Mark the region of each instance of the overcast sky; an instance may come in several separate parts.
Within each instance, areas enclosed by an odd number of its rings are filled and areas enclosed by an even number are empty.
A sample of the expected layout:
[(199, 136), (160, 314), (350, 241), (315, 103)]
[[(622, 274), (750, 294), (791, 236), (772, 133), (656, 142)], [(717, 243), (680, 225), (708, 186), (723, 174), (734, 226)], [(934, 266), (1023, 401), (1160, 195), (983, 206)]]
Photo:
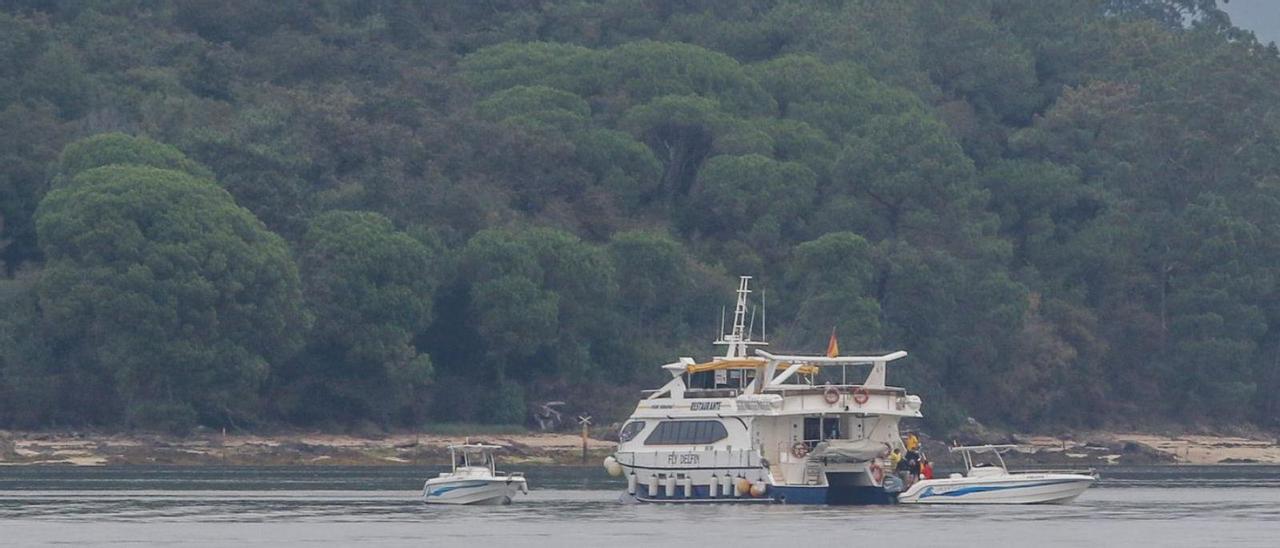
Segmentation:
[(1220, 0), (1219, 5), (1229, 14), (1233, 24), (1238, 27), (1251, 30), (1256, 34), (1260, 42), (1280, 42), (1280, 0), (1231, 0), (1225, 3)]

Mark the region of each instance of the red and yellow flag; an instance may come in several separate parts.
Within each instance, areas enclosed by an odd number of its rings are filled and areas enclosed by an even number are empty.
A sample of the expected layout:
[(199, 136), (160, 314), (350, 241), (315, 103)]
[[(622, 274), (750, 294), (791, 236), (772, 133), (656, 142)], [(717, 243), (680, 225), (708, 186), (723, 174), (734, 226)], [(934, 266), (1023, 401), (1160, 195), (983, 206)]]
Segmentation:
[(836, 335), (836, 330), (834, 325), (832, 331), (829, 341), (826, 356), (832, 358), (839, 356), (839, 350), (838, 341)]

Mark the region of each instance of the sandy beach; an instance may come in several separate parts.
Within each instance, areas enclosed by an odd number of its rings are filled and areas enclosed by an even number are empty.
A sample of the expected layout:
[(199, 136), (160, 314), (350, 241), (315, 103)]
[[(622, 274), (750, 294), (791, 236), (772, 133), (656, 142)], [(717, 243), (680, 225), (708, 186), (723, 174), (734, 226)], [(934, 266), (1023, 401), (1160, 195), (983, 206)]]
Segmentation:
[[(463, 436), (405, 433), (374, 437), (308, 433), (261, 435), (214, 433), (180, 437), (145, 434), (109, 434), (78, 432), (9, 432), (0, 432), (0, 465), (77, 465), (81, 466), (147, 464), (192, 465), (425, 465), (447, 463), (447, 445), (465, 442)], [(1009, 440), (1022, 446), (1012, 459), (1023, 462), (1096, 466), (1114, 464), (1280, 464), (1280, 446), (1274, 438), (1197, 435), (1168, 435), (1108, 432), (1074, 435), (1065, 440), (1057, 437), (1012, 435)], [(571, 464), (581, 463), (581, 437), (570, 433), (527, 433), (474, 436), (469, 439), (504, 446), (503, 460), (510, 463)], [(588, 438), (588, 463), (596, 463), (614, 449), (614, 442)], [(938, 440), (925, 446), (941, 462), (946, 462), (944, 444)]]
[[(274, 435), (212, 434), (178, 437), (138, 434), (2, 432), (0, 436), (0, 465), (112, 465), (135, 464), (213, 465), (426, 465), (448, 462), (447, 446), (468, 441), (465, 437), (412, 433), (381, 436), (375, 438), (313, 433)], [(566, 433), (470, 436), (470, 441), (496, 444), (504, 447), (504, 463), (576, 463), (581, 461), (582, 441), (580, 436)], [(588, 452), (593, 462), (613, 450), (613, 442), (588, 439)]]

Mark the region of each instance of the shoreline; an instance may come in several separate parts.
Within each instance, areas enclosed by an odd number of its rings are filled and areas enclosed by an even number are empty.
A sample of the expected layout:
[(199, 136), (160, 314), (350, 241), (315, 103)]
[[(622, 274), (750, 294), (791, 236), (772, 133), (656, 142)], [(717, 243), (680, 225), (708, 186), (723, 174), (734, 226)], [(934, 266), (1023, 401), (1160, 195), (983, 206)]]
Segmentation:
[[(248, 434), (201, 434), (181, 437), (138, 433), (105, 434), (82, 432), (10, 432), (0, 432), (0, 465), (56, 465), (79, 466), (144, 465), (229, 466), (380, 466), (439, 465), (449, 463), (447, 446), (467, 442), (496, 444), (504, 448), (498, 459), (505, 464), (581, 464), (582, 442), (580, 435), (564, 433), (530, 433), (469, 436), (405, 433), (371, 437), (317, 433), (297, 433), (268, 435)], [(588, 463), (598, 463), (614, 449), (615, 443), (588, 438)]]
[[(46, 432), (0, 431), (0, 466), (49, 465), (78, 466), (147, 465), (224, 466), (394, 466), (448, 464), (447, 445), (465, 442), (465, 436), (416, 433), (401, 433), (372, 437), (318, 433), (254, 434), (200, 434), (182, 437), (140, 433)], [(1078, 467), (1159, 464), (1216, 465), (1236, 464), (1280, 465), (1280, 440), (1226, 435), (1168, 435), (1128, 432), (1094, 432), (1063, 438), (1039, 435), (1008, 435), (1001, 439), (986, 439), (984, 443), (1016, 443), (1022, 447), (1005, 456), (1012, 466), (1043, 465)], [(503, 446), (499, 459), (505, 464), (582, 465), (581, 436), (569, 433), (518, 433), (470, 436), (470, 440)], [(597, 464), (614, 450), (616, 442), (589, 438), (586, 465)], [(951, 464), (951, 456), (941, 441), (925, 439), (925, 451), (937, 464)]]

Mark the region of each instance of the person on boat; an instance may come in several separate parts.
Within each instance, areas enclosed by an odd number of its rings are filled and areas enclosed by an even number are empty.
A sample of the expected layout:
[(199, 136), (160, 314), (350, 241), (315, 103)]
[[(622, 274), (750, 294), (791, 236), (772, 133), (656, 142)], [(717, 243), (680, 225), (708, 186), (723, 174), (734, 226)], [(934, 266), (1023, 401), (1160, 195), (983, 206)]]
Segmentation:
[(910, 463), (906, 457), (903, 456), (898, 458), (896, 465), (894, 467), (895, 472), (899, 477), (902, 480), (904, 488), (911, 486), (910, 475)]
[(921, 469), (920, 466), (921, 454), (915, 449), (909, 447), (903, 458), (907, 474), (906, 484), (908, 487), (916, 482), (919, 478)]
[(920, 479), (933, 479), (933, 468), (931, 462), (927, 458), (922, 455), (920, 461)]
[(890, 468), (895, 471), (898, 469), (898, 466), (902, 459), (902, 455), (900, 449), (894, 448), (888, 458), (889, 462)]

